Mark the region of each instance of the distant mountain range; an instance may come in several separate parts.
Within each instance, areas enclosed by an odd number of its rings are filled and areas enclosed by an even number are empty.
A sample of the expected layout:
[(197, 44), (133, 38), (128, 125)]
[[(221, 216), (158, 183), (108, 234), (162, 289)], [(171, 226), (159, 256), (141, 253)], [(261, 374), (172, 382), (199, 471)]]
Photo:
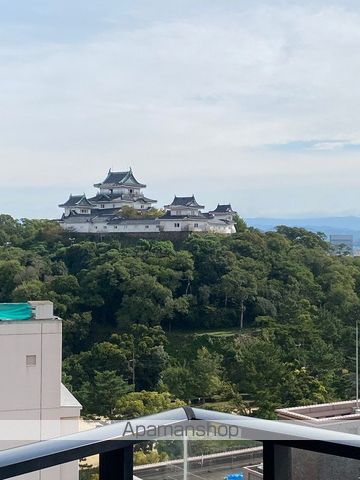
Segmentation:
[(248, 226), (254, 227), (264, 231), (274, 230), (278, 225), (286, 225), (292, 227), (302, 227), (314, 232), (324, 232), (328, 237), (332, 234), (348, 234), (354, 236), (354, 245), (360, 245), (360, 217), (350, 216), (348, 217), (329, 217), (307, 218), (299, 218), (295, 219), (291, 218), (246, 218), (245, 220)]

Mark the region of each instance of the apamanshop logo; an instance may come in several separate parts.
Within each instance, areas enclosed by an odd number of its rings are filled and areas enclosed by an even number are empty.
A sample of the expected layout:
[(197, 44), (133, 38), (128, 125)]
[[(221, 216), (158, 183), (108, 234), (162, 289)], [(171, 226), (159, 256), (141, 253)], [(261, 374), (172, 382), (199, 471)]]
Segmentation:
[(140, 441), (147, 440), (161, 439), (172, 440), (179, 440), (187, 437), (192, 440), (227, 440), (242, 439), (241, 434), (241, 428), (236, 425), (215, 424), (202, 421), (191, 421), (191, 424), (171, 424), (156, 425), (145, 422), (140, 424), (137, 422), (127, 421), (123, 429), (122, 436), (127, 437), (132, 437)]
[[(62, 438), (63, 426), (61, 420), (4, 420), (0, 420), (0, 449), (8, 449), (18, 446), (19, 442), (24, 443), (41, 441), (60, 437), (61, 441), (74, 441), (78, 435), (87, 441), (98, 441), (103, 439), (105, 432), (109, 440), (126, 440), (135, 443), (143, 441), (168, 440), (181, 440), (185, 438), (192, 440), (248, 440), (263, 441), (304, 440), (309, 439), (323, 441), (358, 441), (359, 436), (349, 435), (360, 430), (359, 420), (347, 420), (341, 423), (341, 431), (330, 430), (326, 424), (315, 425), (317, 428), (300, 425), (293, 421), (281, 421), (271, 422), (250, 417), (231, 417), (227, 416), (223, 422), (221, 417), (212, 421), (188, 420), (165, 418), (151, 418), (115, 421), (103, 419), (82, 422), (82, 431)], [(98, 427), (107, 427), (106, 432)]]

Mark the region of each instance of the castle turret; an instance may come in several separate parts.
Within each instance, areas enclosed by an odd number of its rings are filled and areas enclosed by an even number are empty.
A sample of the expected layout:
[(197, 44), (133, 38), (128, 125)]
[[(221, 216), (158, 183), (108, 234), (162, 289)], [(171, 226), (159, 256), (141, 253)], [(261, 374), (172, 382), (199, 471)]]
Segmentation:
[(87, 215), (91, 213), (91, 209), (95, 206), (86, 198), (85, 194), (79, 195), (72, 195), (71, 193), (69, 199), (64, 203), (59, 205), (59, 207), (64, 208), (64, 215), (68, 217), (71, 213)]
[(119, 209), (126, 205), (134, 208), (137, 210), (146, 210), (152, 207), (157, 201), (144, 196), (142, 189), (146, 188), (145, 184), (139, 182), (135, 177), (131, 168), (127, 171), (115, 172), (109, 170), (107, 177), (101, 182), (94, 185), (95, 187), (99, 189), (99, 193), (94, 197), (89, 200), (95, 204), (96, 208), (105, 209)]
[(237, 213), (232, 209), (231, 204), (218, 204), (217, 208), (215, 210), (208, 212), (211, 214), (216, 218), (225, 220), (232, 221), (234, 217)]
[(170, 205), (165, 205), (165, 209), (167, 209), (171, 216), (197, 216), (201, 215), (201, 210), (205, 207), (199, 204), (195, 198), (193, 194), (191, 197), (181, 197), (175, 196), (173, 201)]
[(135, 178), (131, 168), (128, 171), (114, 172), (110, 169), (107, 176), (104, 181), (93, 185), (100, 189), (100, 193), (110, 194), (117, 193), (140, 193), (140, 188), (146, 188), (146, 185), (139, 182)]

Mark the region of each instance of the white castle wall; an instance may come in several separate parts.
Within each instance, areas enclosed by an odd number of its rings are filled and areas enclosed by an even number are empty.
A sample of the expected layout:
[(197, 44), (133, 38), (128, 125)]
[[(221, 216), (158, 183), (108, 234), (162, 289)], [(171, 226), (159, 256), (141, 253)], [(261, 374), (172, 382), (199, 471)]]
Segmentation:
[(157, 221), (147, 223), (134, 221), (134, 222), (119, 223), (115, 225), (108, 224), (103, 221), (84, 222), (82, 223), (67, 221), (61, 223), (62, 228), (79, 233), (99, 233), (103, 234), (118, 233), (149, 233), (170, 232), (211, 232), (223, 234), (230, 234), (235, 233), (235, 227), (231, 224), (222, 223), (209, 220), (170, 219), (162, 220), (161, 218)]

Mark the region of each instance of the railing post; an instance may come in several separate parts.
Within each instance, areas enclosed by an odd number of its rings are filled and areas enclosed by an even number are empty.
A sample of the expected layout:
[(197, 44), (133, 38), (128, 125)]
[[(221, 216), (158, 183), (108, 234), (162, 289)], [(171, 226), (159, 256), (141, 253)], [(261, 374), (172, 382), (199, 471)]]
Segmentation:
[(272, 441), (263, 441), (263, 466), (264, 480), (292, 480), (292, 475), (291, 447), (279, 445)]
[(275, 480), (275, 456), (274, 441), (263, 441), (263, 480)]
[(101, 453), (99, 456), (99, 480), (133, 480), (133, 447), (131, 446), (120, 449), (114, 450), (109, 452)]

